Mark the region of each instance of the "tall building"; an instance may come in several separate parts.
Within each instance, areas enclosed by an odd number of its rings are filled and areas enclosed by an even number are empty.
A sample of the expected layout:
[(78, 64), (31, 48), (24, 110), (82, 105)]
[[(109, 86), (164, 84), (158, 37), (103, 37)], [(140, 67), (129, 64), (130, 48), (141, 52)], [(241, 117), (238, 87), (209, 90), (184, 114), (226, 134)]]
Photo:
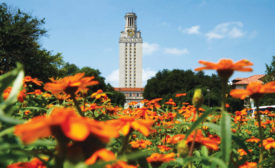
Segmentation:
[(142, 86), (142, 46), (143, 40), (142, 42), (141, 32), (137, 30), (137, 25), (136, 23), (137, 17), (135, 13), (127, 13), (125, 16), (125, 30), (120, 33), (119, 48), (120, 61), (119, 76), (119, 87), (122, 88), (141, 88)]
[(142, 87), (142, 45), (143, 41), (141, 36), (141, 32), (137, 30), (137, 17), (135, 13), (131, 12), (130, 13), (126, 13), (125, 18), (125, 26), (124, 31), (120, 32), (119, 49), (119, 88), (115, 89), (125, 94), (126, 98), (126, 103), (133, 101), (140, 102), (143, 98), (143, 93), (144, 89)]

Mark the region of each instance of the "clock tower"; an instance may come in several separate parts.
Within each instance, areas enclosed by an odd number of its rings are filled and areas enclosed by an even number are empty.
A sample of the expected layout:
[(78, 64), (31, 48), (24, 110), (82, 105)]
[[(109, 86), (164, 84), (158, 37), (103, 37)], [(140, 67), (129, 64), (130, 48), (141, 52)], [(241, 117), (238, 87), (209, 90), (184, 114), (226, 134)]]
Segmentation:
[(124, 31), (121, 31), (120, 35), (119, 44), (119, 87), (117, 90), (124, 93), (126, 97), (126, 102), (142, 100), (143, 98), (142, 93), (143, 95), (142, 80), (142, 45), (143, 41), (141, 36), (141, 32), (137, 28), (137, 17), (135, 13), (131, 12), (130, 13), (126, 13), (125, 17), (125, 24)]
[(120, 60), (119, 71), (119, 87), (124, 88), (141, 88), (142, 86), (142, 43), (141, 32), (137, 30), (137, 26), (136, 22), (137, 18), (136, 14), (131, 12), (132, 13), (126, 13), (125, 18), (125, 26), (124, 31), (120, 32), (119, 49)]

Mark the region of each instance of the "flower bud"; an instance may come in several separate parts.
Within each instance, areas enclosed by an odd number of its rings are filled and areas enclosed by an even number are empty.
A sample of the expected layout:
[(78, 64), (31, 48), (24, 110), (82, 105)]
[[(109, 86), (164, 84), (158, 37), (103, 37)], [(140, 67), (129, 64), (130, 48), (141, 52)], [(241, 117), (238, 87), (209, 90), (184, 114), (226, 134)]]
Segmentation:
[(179, 142), (177, 146), (177, 150), (178, 154), (182, 157), (186, 157), (188, 154), (189, 148), (188, 150), (188, 145), (187, 145), (185, 140), (183, 140)]
[(202, 105), (203, 101), (203, 99), (202, 90), (200, 89), (196, 89), (194, 93), (194, 95), (192, 101), (193, 105), (197, 108), (198, 108)]

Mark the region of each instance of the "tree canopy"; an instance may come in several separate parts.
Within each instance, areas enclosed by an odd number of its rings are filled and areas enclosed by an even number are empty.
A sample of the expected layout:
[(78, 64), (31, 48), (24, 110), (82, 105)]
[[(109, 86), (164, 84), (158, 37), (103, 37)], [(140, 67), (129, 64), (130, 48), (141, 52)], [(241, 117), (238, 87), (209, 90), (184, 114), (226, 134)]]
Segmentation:
[[(271, 61), (270, 65), (266, 64), (266, 69), (265, 74), (266, 72), (264, 79), (263, 78), (264, 83), (271, 82), (271, 81), (275, 81), (275, 56), (273, 56), (272, 63)], [(261, 100), (261, 105), (275, 105), (275, 95), (274, 93), (272, 94), (268, 94), (264, 95), (262, 99)]]
[(205, 96), (205, 104), (208, 104), (209, 100), (211, 106), (215, 106), (219, 105), (220, 93), (220, 79), (215, 75), (210, 76), (206, 75), (202, 72), (195, 73), (190, 70), (181, 70), (177, 69), (173, 70), (169, 70), (165, 69), (166, 70), (159, 71), (156, 76), (148, 80), (144, 92), (144, 96), (146, 99), (150, 99), (162, 97), (166, 102), (170, 98), (175, 96), (175, 94), (180, 93), (187, 93), (186, 97), (180, 97), (181, 101), (185, 101), (191, 103), (192, 96), (195, 88), (202, 88), (203, 92)]
[(0, 6), (0, 75), (9, 71), (16, 67), (16, 62), (20, 62), (24, 67), (25, 74), (34, 77), (36, 77), (45, 82), (49, 81), (49, 77), (62, 77), (74, 74), (80, 72), (85, 72), (85, 76), (95, 76), (95, 80), (99, 81), (99, 85), (92, 87), (90, 92), (94, 92), (100, 89), (106, 92), (110, 92), (110, 96), (115, 104), (123, 105), (125, 100), (123, 93), (115, 92), (113, 88), (110, 84), (106, 84), (103, 76), (102, 78), (100, 71), (89, 67), (80, 68), (73, 64), (64, 61), (60, 53), (55, 54), (42, 48), (39, 43), (39, 39), (46, 34), (46, 30), (43, 27), (45, 20), (36, 18), (28, 14), (23, 12), (19, 9), (16, 10), (9, 8), (7, 4), (3, 3)]
[(266, 82), (275, 81), (275, 56), (273, 56), (272, 63), (271, 61), (270, 65), (266, 64), (266, 69), (265, 73), (266, 73), (264, 78), (264, 82)]
[(34, 77), (38, 77), (45, 82), (50, 77), (58, 75), (58, 68), (62, 65), (63, 61), (60, 53), (53, 54), (49, 51), (42, 49), (38, 41), (41, 36), (45, 35), (46, 31), (42, 26), (44, 23), (44, 19), (38, 19), (33, 17), (28, 14), (23, 12), (20, 10), (15, 10), (11, 9), (3, 2), (0, 6), (0, 67), (1, 73), (4, 73), (11, 70), (11, 69), (15, 68), (16, 62), (21, 62), (24, 66), (25, 73)]

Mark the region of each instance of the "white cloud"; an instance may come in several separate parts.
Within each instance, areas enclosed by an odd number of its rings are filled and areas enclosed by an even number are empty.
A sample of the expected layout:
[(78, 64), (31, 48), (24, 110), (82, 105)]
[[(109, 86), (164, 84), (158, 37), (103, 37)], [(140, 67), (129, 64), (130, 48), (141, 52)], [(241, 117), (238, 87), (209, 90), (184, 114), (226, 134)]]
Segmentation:
[(145, 42), (143, 44), (143, 55), (150, 55), (155, 52), (159, 50), (159, 45), (155, 43), (151, 43)]
[(224, 38), (224, 36), (220, 34), (214, 32), (210, 32), (206, 34), (206, 35), (209, 40), (214, 39), (220, 39)]
[(184, 55), (189, 54), (189, 50), (186, 48), (182, 49), (174, 48), (165, 48), (164, 51), (164, 53), (174, 55)]
[(229, 37), (232, 38), (238, 38), (242, 36), (243, 36), (243, 34), (240, 29), (238, 29), (234, 27), (229, 33)]
[(193, 26), (189, 28), (184, 29), (181, 27), (178, 28), (178, 30), (184, 33), (189, 34), (199, 34), (200, 33), (199, 28), (200, 30), (200, 26), (198, 25), (194, 25), (196, 26)]
[[(112, 70), (111, 74), (108, 75), (106, 79), (107, 83), (109, 83), (114, 87), (118, 87), (119, 85), (119, 69), (117, 69), (113, 71)], [(153, 70), (146, 68), (148, 69), (142, 69), (142, 81), (144, 87), (148, 79), (152, 78), (157, 72)]]
[(152, 78), (154, 75), (155, 77), (155, 75), (157, 72), (150, 69), (143, 69), (142, 72), (142, 82), (144, 87), (148, 79)]
[(243, 36), (244, 34), (243, 29), (242, 31), (243, 23), (241, 22), (227, 22), (219, 24), (215, 27), (215, 28), (206, 34), (206, 36), (208, 39), (209, 40), (214, 39), (231, 38), (239, 38)]
[(253, 31), (249, 33), (248, 38), (251, 39), (255, 38), (257, 35), (258, 34), (257, 31)]
[(108, 75), (106, 79), (107, 83), (109, 83), (114, 87), (118, 87), (119, 85), (119, 69), (117, 69), (113, 71), (112, 70), (111, 74)]

